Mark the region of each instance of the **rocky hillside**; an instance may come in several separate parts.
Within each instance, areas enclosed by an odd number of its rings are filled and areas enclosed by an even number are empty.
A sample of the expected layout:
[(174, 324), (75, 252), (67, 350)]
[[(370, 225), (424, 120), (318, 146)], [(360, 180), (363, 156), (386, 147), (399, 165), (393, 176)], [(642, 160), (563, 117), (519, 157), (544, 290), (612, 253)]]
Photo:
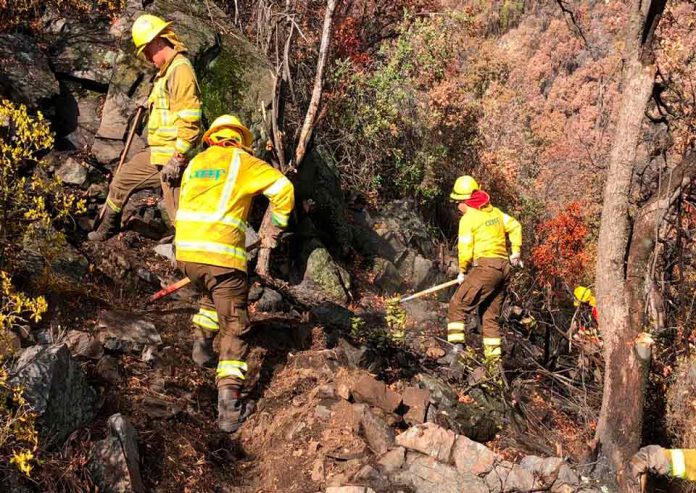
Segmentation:
[[(214, 371), (199, 368), (191, 362), (191, 320), (199, 293), (189, 286), (155, 304), (145, 304), (148, 295), (182, 277), (172, 265), (171, 227), (157, 192), (137, 192), (124, 212), (124, 232), (101, 245), (87, 243), (132, 122), (134, 103), (149, 93), (153, 70), (134, 55), (129, 30), (134, 18), (146, 11), (172, 18), (195, 63), (208, 121), (226, 111), (238, 114), (253, 128), (257, 153), (267, 153), (268, 113), (273, 96), (272, 63), (237, 29), (223, 11), (208, 0), (129, 0), (113, 21), (47, 11), (32, 29), (0, 33), (0, 96), (46, 115), (55, 134), (55, 146), (41, 157), (48, 175), (60, 179), (60, 186), (84, 201), (84, 209), (60, 221), (61, 238), (47, 254), (44, 237), (29, 234), (3, 241), (19, 252), (17, 265), (0, 255), (1, 269), (11, 271), (13, 284), (29, 293), (46, 295), (48, 311), (41, 321), (20, 320), (11, 331), (12, 352), (3, 352), (9, 386), (20, 386), (38, 429), (38, 448), (28, 476), (12, 464), (0, 464), (0, 490), (16, 492), (254, 492), (265, 491), (346, 493), (391, 492), (569, 493), (611, 491), (591, 478), (588, 463), (602, 380), (601, 340), (594, 334), (557, 331), (573, 314), (567, 307), (550, 306), (550, 289), (524, 270), (514, 273), (514, 289), (504, 315), (506, 377), (501, 386), (490, 379), (479, 359), (480, 335), (473, 336), (473, 351), (464, 365), (450, 365), (445, 337), (447, 291), (394, 308), (392, 296), (420, 290), (454, 277), (458, 271), (452, 245), (423, 215), (421, 196), (382, 201), (346, 189), (345, 160), (339, 164), (321, 137), (293, 179), (298, 199), (291, 238), (274, 253), (273, 280), (250, 276), (253, 335), (248, 394), (257, 409), (235, 436), (217, 431)], [(473, 14), (465, 21), (476, 33), (461, 50), (451, 80), (474, 85), (463, 68), (480, 49), (506, 66), (472, 104), (485, 106), (477, 142), (489, 142), (489, 154), (481, 154), (482, 171), (499, 165), (501, 198), (525, 186), (531, 191), (513, 205), (531, 216), (550, 194), (569, 201), (580, 188), (597, 192), (601, 179), (581, 143), (604, 153), (611, 124), (605, 117), (615, 95), (617, 56), (610, 46), (619, 35), (618, 24), (597, 22), (585, 8), (577, 16), (588, 30), (588, 46), (563, 15), (549, 14), (550, 7), (534, 1), (523, 19), (510, 1), (505, 22)], [(618, 2), (592, 2), (600, 19), (621, 18), (625, 14)], [(588, 105), (581, 97), (603, 83), (607, 91)], [(432, 97), (449, 103), (453, 82)], [(442, 2), (470, 14), (468, 2)], [(262, 203), (252, 215), (252, 227), (260, 227)], [(391, 335), (403, 324), (406, 340), (398, 343)], [(562, 39), (567, 52), (554, 50), (553, 37)], [(142, 149), (145, 143), (140, 134), (129, 153)], [(23, 168), (17, 173), (36, 178), (40, 172)], [(8, 123), (0, 121), (0, 138), (8, 132)], [(8, 409), (27, 408), (16, 401)], [(338, 121), (327, 116), (322, 126)]]

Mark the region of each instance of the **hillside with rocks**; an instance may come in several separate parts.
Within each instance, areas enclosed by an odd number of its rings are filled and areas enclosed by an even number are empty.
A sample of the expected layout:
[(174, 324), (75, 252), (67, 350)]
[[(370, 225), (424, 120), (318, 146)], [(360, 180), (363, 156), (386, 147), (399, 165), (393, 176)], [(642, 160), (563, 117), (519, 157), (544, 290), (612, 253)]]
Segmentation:
[[(623, 416), (638, 413), (630, 457), (643, 445), (694, 448), (692, 403), (693, 197), (693, 53), (696, 9), (690, 2), (668, 2), (655, 35), (655, 83), (638, 124), (625, 210), (631, 228), (621, 237), (621, 218), (607, 218), (605, 186), (612, 176), (625, 103), (630, 1), (454, 1), (338, 2), (320, 108), (303, 159), (295, 159), (312, 94), (326, 2), (124, 0), (85, 4), (81, 0), (13, 5), (0, 2), (0, 97), (0, 217), (0, 285), (4, 304), (0, 317), (0, 490), (12, 492), (299, 492), (357, 493), (690, 491), (683, 481), (642, 478), (641, 489), (624, 489), (630, 469), (618, 470), (603, 430)], [(133, 124), (136, 104), (151, 92), (154, 69), (134, 52), (130, 28), (144, 11), (173, 20), (196, 70), (206, 126), (223, 113), (236, 113), (253, 131), (255, 153), (285, 173), (294, 184), (296, 209), (286, 238), (273, 252), (269, 274), (256, 274), (265, 200), (255, 202), (247, 235), (252, 335), (246, 395), (256, 408), (234, 435), (218, 430), (215, 371), (193, 363), (191, 320), (201, 294), (191, 284), (151, 304), (148, 297), (183, 277), (174, 260), (173, 228), (158, 190), (137, 191), (123, 211), (123, 232), (104, 242), (89, 242)], [(446, 333), (448, 305), (456, 287), (399, 304), (399, 297), (457, 278), (457, 209), (447, 200), (456, 176), (475, 175), (496, 203), (523, 223), (523, 268), (513, 269), (503, 313), (503, 377), (496, 381), (484, 362), (480, 326), (467, 336), (467, 350), (455, 361)], [(618, 263), (629, 287), (619, 286), (629, 307), (631, 337), (618, 332), (618, 303), (600, 277)], [(611, 348), (641, 347), (648, 334), (648, 361), (638, 381), (623, 374)], [(599, 322), (587, 321), (572, 294), (576, 285), (598, 286)], [(610, 409), (606, 394), (636, 382), (642, 408)], [(601, 263), (608, 249), (600, 230), (614, 228), (626, 251), (620, 262)], [(146, 148), (146, 131), (140, 125), (126, 158)]]

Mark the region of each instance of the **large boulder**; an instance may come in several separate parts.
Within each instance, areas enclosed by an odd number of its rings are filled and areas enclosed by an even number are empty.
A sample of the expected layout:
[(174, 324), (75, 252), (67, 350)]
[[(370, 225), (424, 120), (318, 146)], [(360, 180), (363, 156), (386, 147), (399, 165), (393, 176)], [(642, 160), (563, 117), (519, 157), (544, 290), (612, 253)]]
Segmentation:
[(489, 490), (483, 480), (473, 474), (461, 473), (453, 467), (438, 461), (436, 458), (427, 456), (417, 453), (409, 452), (402, 470), (392, 476), (395, 483), (410, 485), (418, 493), (458, 493), (462, 492), (473, 493), (489, 493)]
[(106, 87), (111, 81), (113, 66), (117, 53), (114, 37), (108, 34), (106, 24), (98, 23), (67, 23), (50, 47), (49, 56), (54, 72), (60, 76), (67, 76), (71, 78)]
[(321, 241), (331, 247), (333, 252), (337, 254), (339, 258), (345, 257), (349, 251), (349, 246), (353, 240), (353, 235), (351, 225), (347, 220), (348, 212), (337, 168), (331, 156), (321, 148), (313, 150), (307, 155), (300, 168), (297, 178), (294, 182), (297, 202), (302, 205), (316, 227)]
[(46, 56), (29, 36), (22, 34), (12, 34), (2, 33), (0, 37), (0, 95), (21, 103), (35, 107), (40, 102), (59, 94), (59, 84), (50, 67)]
[(314, 285), (318, 286), (328, 297), (337, 302), (344, 304), (348, 302), (348, 291), (350, 287), (350, 274), (342, 267), (335, 262), (326, 248), (322, 247), (318, 242), (313, 242), (305, 248), (310, 252), (306, 256), (306, 265), (304, 275), (304, 281), (308, 281)]
[(89, 263), (86, 257), (66, 241), (64, 236), (52, 228), (45, 229), (37, 225), (28, 229), (23, 237), (22, 248), (24, 269), (30, 279), (37, 280), (43, 275), (47, 273), (61, 280), (78, 283), (83, 281), (89, 267)]
[(110, 493), (144, 493), (146, 489), (142, 480), (139, 467), (140, 459), (138, 448), (137, 432), (128, 420), (120, 414), (113, 414), (108, 421), (108, 435), (104, 440), (94, 443), (90, 455), (91, 462), (89, 468), (95, 483), (99, 488), (99, 492)]
[(37, 413), (41, 440), (48, 445), (60, 445), (73, 431), (89, 422), (95, 417), (97, 409), (97, 395), (94, 389), (90, 387), (80, 366), (71, 356), (69, 349), (64, 343), (50, 346), (32, 346), (22, 352), (15, 365), (11, 384), (21, 386), (25, 398), (32, 408)]

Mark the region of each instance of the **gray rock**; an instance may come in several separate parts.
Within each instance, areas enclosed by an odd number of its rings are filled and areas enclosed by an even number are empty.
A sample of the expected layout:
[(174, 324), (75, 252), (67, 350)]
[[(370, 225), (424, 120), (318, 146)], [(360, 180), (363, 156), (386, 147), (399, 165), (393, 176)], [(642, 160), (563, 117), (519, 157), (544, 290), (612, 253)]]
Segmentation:
[(353, 398), (358, 402), (362, 402), (379, 408), (392, 414), (398, 408), (401, 403), (402, 399), (401, 395), (387, 387), (384, 383), (367, 374), (363, 374), (355, 383), (351, 390)]
[(119, 363), (116, 357), (109, 355), (104, 355), (98, 362), (95, 368), (96, 374), (105, 381), (113, 385), (116, 385), (121, 382), (122, 378), (119, 369)]
[[(81, 150), (89, 149), (94, 144), (94, 137), (99, 127), (100, 121), (100, 113), (101, 105), (100, 94), (87, 91), (88, 96), (75, 95), (77, 108), (76, 109), (77, 115), (65, 115), (70, 117), (70, 121), (66, 122), (69, 132), (64, 138), (71, 144), (74, 149)], [(59, 114), (64, 116), (65, 110), (61, 110)]]
[(399, 273), (399, 272), (391, 261), (377, 257), (374, 261), (372, 272), (374, 276), (374, 285), (383, 293), (392, 294), (401, 291), (403, 287), (403, 282)]
[(506, 461), (502, 461), (494, 466), (494, 467), (485, 477), (485, 481), (488, 487), (491, 492), (508, 493), (527, 493), (537, 489), (539, 486), (535, 480), (534, 475), (519, 465), (514, 465)]
[(483, 475), (489, 473), (492, 469), (497, 460), (501, 460), (499, 456), (485, 446), (466, 437), (459, 435), (456, 439), (452, 452), (452, 459), (458, 471), (470, 473), (476, 475)]
[(360, 427), (368, 445), (373, 452), (378, 455), (385, 454), (394, 443), (394, 431), (383, 419), (371, 411), (369, 407), (366, 407), (361, 415)]
[(410, 450), (414, 450), (435, 458), (441, 462), (448, 463), (450, 460), (456, 436), (451, 430), (446, 430), (433, 423), (425, 423), (410, 428), (395, 438), (397, 444)]
[(353, 312), (335, 303), (327, 302), (310, 308), (310, 313), (322, 324), (329, 327), (334, 327), (350, 331), (352, 320), (356, 316)]
[(171, 261), (175, 258), (174, 247), (172, 243), (168, 243), (166, 244), (160, 244), (156, 245), (153, 249), (157, 254)]
[(115, 40), (108, 35), (105, 26), (98, 24), (79, 24), (75, 23), (68, 26), (51, 47), (51, 63), (55, 72), (91, 82), (104, 86), (109, 85), (116, 56)]
[(259, 311), (266, 312), (278, 312), (283, 311), (285, 305), (282, 296), (276, 291), (266, 287), (263, 291), (263, 294), (258, 302), (257, 307)]
[(39, 227), (27, 229), (23, 241), (23, 248), (24, 262), (30, 277), (35, 280), (48, 269), (63, 280), (81, 283), (86, 275), (89, 265), (87, 258), (71, 245), (65, 241), (65, 238), (52, 228), (46, 230)]
[(386, 474), (392, 474), (401, 469), (405, 462), (406, 454), (406, 449), (403, 447), (396, 447), (383, 454), (380, 458), (378, 462), (379, 465)]
[(420, 298), (417, 298), (401, 304), (401, 305), (406, 312), (408, 321), (416, 325), (421, 325), (430, 323), (433, 324), (438, 322), (438, 307), (432, 300)]
[(413, 266), (412, 285), (415, 290), (421, 290), (436, 284), (437, 272), (432, 261), (420, 255), (417, 255), (414, 260)]
[(56, 172), (56, 175), (61, 179), (63, 183), (81, 186), (85, 184), (88, 178), (89, 171), (87, 167), (73, 158), (71, 157), (64, 162)]
[(35, 108), (39, 101), (59, 94), (59, 84), (50, 68), (47, 58), (30, 37), (23, 34), (12, 34), (2, 33), (0, 37), (0, 60), (2, 60), (2, 70), (0, 70), (0, 93), (10, 99)]
[(176, 403), (155, 397), (149, 396), (145, 396), (142, 400), (140, 404), (143, 411), (146, 414), (151, 418), (158, 419), (167, 419), (175, 416), (183, 411), (183, 407)]
[(533, 474), (542, 481), (544, 486), (560, 492), (564, 486), (568, 486), (571, 490), (578, 485), (580, 480), (578, 476), (561, 457), (554, 457), (544, 458), (536, 456), (526, 456), (520, 462), (520, 466)]
[(425, 420), (430, 399), (430, 391), (426, 389), (422, 389), (414, 387), (408, 387), (403, 393), (403, 403), (408, 409), (404, 415), (404, 419), (408, 425), (413, 425), (422, 424)]
[(345, 304), (348, 301), (347, 292), (350, 287), (350, 276), (346, 270), (335, 263), (328, 251), (324, 247), (319, 247), (312, 250), (307, 259), (304, 279), (310, 281), (319, 287), (328, 296), (335, 301)]
[(108, 164), (118, 160), (125, 146), (122, 140), (109, 139), (101, 138), (97, 136), (94, 140), (91, 149), (91, 153), (98, 162)]
[(102, 344), (94, 339), (89, 333), (76, 330), (71, 330), (67, 333), (65, 341), (71, 353), (75, 357), (79, 357), (98, 360), (103, 356), (104, 352)]
[(249, 291), (248, 297), (248, 301), (252, 303), (258, 301), (262, 296), (264, 291), (264, 287), (257, 283), (254, 283), (251, 287)]
[(22, 352), (15, 365), (11, 381), (12, 385), (20, 385), (24, 390), (24, 396), (32, 408), (37, 413), (41, 440), (48, 446), (59, 446), (75, 430), (91, 421), (96, 414), (97, 394), (89, 385), (82, 370), (77, 362), (73, 360), (66, 343), (49, 346), (35, 346), (28, 348)]
[(391, 476), (395, 483), (411, 485), (417, 493), (458, 493), (462, 492), (473, 493), (488, 493), (489, 491), (484, 482), (476, 476), (469, 474), (462, 474), (453, 467), (442, 463), (435, 458), (409, 452), (407, 456), (407, 460), (403, 470)]
[(108, 350), (126, 352), (140, 355), (145, 346), (158, 346), (163, 342), (154, 324), (127, 311), (108, 310), (101, 312), (97, 324), (98, 333), (97, 337)]
[(90, 453), (90, 461), (89, 468), (95, 483), (101, 492), (108, 493), (144, 493), (146, 490), (140, 474), (140, 458), (138, 448), (137, 432), (127, 419), (120, 414), (115, 414), (110, 417), (107, 423), (108, 427), (108, 435), (105, 439), (95, 443)]
[(347, 215), (347, 209), (338, 171), (332, 156), (320, 146), (312, 150), (305, 159), (295, 181), (295, 190), (298, 204), (307, 204), (311, 203), (311, 207), (307, 207), (308, 215), (316, 226), (321, 240), (326, 244), (332, 245), (340, 258), (344, 258), (348, 253), (348, 248), (353, 240), (352, 226), (344, 219)]

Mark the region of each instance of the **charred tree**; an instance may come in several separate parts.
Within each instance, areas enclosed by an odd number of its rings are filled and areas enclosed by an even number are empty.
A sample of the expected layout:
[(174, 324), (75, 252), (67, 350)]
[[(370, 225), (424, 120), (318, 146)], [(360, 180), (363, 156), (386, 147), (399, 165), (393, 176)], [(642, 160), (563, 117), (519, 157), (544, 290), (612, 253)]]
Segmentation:
[(630, 283), (628, 275), (635, 268), (626, 262), (642, 263), (640, 257), (645, 251), (630, 258), (631, 236), (631, 223), (629, 213), (629, 202), (634, 166), (643, 118), (652, 93), (656, 71), (653, 46), (655, 31), (666, 4), (666, 0), (631, 0), (624, 56), (623, 88), (605, 188), (599, 237), (596, 281), (599, 307), (599, 324), (605, 347), (605, 369), (603, 399), (596, 435), (600, 454), (605, 457), (616, 472), (621, 492), (639, 491), (639, 486), (631, 480), (626, 468), (627, 463), (640, 446), (645, 382), (649, 360), (649, 351), (644, 352), (643, 323), (636, 324), (632, 314), (631, 301), (642, 294), (635, 291), (640, 283)]

